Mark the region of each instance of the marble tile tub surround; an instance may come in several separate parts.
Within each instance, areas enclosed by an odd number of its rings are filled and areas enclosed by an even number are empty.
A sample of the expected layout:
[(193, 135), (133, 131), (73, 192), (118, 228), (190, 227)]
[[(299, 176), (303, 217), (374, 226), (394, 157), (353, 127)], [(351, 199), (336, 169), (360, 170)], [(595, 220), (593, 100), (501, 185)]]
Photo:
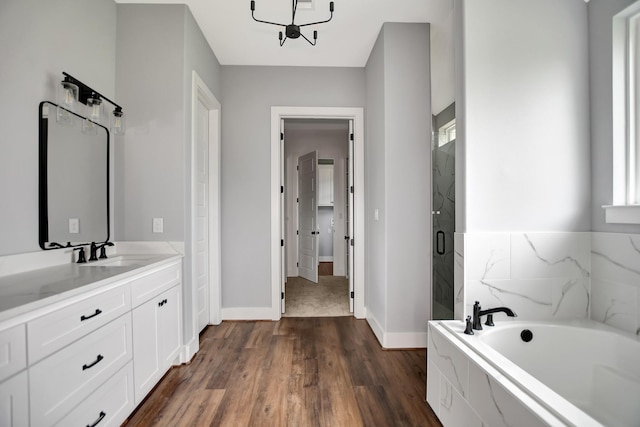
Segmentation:
[(471, 313), (474, 301), (480, 301), (483, 309), (505, 305), (515, 311), (519, 320), (541, 320), (589, 318), (590, 308), (591, 232), (578, 233), (468, 233), (456, 241), (464, 247), (458, 257), (464, 266), (463, 278), (457, 277), (457, 300), (461, 299), (461, 279), (464, 284), (464, 312), (462, 318)]
[(429, 323), (429, 339), (427, 389), (427, 401), (445, 427), (490, 426), (494, 427), (525, 426), (534, 427), (541, 426), (564, 425), (560, 421), (537, 401), (516, 386), (489, 364), (436, 322)]
[(640, 336), (640, 234), (586, 232), (582, 233), (455, 233), (455, 287), (456, 319), (462, 319), (471, 312), (474, 301), (480, 301), (484, 309), (503, 304), (517, 312), (519, 320), (536, 320), (589, 318)]
[(634, 234), (602, 233), (593, 232), (591, 242), (591, 261), (592, 265), (591, 288), (591, 296), (592, 302), (591, 315), (592, 319), (640, 336), (640, 235)]
[[(507, 306), (516, 312), (519, 320), (542, 320), (588, 318), (590, 313), (591, 259), (591, 232), (578, 232), (574, 233), (467, 233), (455, 241), (463, 246), (462, 253), (458, 257), (463, 265), (464, 278), (457, 277), (457, 301), (463, 298), (465, 313), (458, 320), (471, 313), (474, 301), (479, 301), (484, 309), (500, 306)], [(461, 297), (461, 279), (464, 284), (464, 297)]]

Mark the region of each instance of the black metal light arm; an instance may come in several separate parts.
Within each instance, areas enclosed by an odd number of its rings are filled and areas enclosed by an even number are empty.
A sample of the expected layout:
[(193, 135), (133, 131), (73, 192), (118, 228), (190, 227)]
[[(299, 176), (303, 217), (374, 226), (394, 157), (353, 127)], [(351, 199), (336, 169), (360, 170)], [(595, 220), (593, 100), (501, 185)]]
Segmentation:
[(254, 14), (255, 10), (255, 0), (251, 0), (250, 4), (252, 15), (252, 17), (256, 22), (268, 24), (278, 26), (286, 27), (287, 24), (284, 24), (267, 21), (262, 20), (255, 18)]
[(83, 83), (77, 79), (66, 72), (61, 72), (65, 76), (65, 80), (78, 86), (78, 101), (86, 105), (87, 99), (93, 95), (97, 95), (97, 96), (113, 105), (118, 111), (122, 111), (122, 107), (117, 104), (108, 98), (98, 92), (89, 86)]
[(332, 20), (333, 16), (334, 8), (334, 3), (332, 0), (330, 3), (330, 17), (327, 19), (326, 20), (309, 23), (304, 24), (300, 24), (299, 27), (321, 24), (326, 23)]
[[(255, 18), (254, 14), (255, 10), (255, 0), (251, 0), (250, 3), (251, 15), (254, 21), (261, 23), (283, 27), (286, 29), (284, 37), (282, 31), (279, 32), (279, 43), (282, 48), (287, 39), (287, 34), (293, 38), (303, 37), (310, 45), (315, 46), (317, 41), (317, 31), (314, 30), (313, 35), (313, 41), (306, 37), (300, 30), (301, 27), (322, 24), (331, 21), (333, 17), (334, 7), (334, 3), (332, 0), (329, 5), (330, 13), (330, 17), (325, 20), (298, 25), (294, 24), (297, 8), (298, 0), (292, 0), (292, 20), (291, 24), (285, 24), (262, 20)], [(289, 33), (293, 31), (293, 35)]]

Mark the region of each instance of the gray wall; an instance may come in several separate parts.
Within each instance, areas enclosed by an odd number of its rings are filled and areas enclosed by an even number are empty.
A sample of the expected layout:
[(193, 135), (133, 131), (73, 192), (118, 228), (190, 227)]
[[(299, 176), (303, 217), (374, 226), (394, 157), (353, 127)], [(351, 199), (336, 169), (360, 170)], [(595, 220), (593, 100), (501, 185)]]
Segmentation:
[(331, 68), (222, 66), (222, 85), (221, 90), (223, 102), (222, 127), (222, 307), (271, 307), (270, 258), (270, 223), (271, 219), (270, 180), (270, 134), (271, 106), (308, 106), (361, 107), (365, 105), (364, 70), (360, 68)]
[[(367, 302), (367, 314), (375, 318), (385, 332), (423, 332), (430, 313), (430, 192), (431, 180), (430, 171), (431, 111), (429, 37), (429, 25), (385, 23), (367, 65), (367, 135), (366, 156), (367, 207)], [(379, 214), (379, 221), (374, 218), (376, 208)]]
[(612, 120), (612, 17), (619, 12), (634, 2), (634, 0), (591, 0), (588, 4), (589, 34), (589, 61), (591, 104), (591, 162), (592, 174), (591, 178), (592, 192), (592, 230), (597, 231), (639, 233), (640, 225), (606, 224), (604, 220), (604, 211), (601, 206), (612, 204), (612, 175), (612, 137), (613, 133)]
[(0, 97), (3, 101), (0, 107), (0, 134), (2, 138), (0, 145), (0, 234), (0, 255), (38, 251), (38, 103), (44, 100), (55, 101), (57, 87), (62, 79), (62, 70), (67, 72), (111, 98), (115, 94), (116, 20), (116, 4), (111, 0), (60, 0), (52, 3), (35, 0), (1, 0), (0, 9)]
[[(385, 104), (385, 26), (383, 26), (379, 34), (366, 65), (366, 79), (367, 101), (365, 112), (366, 137), (365, 158), (365, 176), (366, 188), (365, 209), (366, 219), (365, 230), (367, 246), (365, 251), (366, 281), (365, 305), (367, 309), (367, 317), (376, 319), (383, 331), (387, 328), (386, 315), (387, 310), (386, 285), (387, 277), (386, 252), (386, 225), (384, 207), (386, 203), (385, 168), (385, 145), (386, 127)], [(379, 209), (379, 220), (374, 220), (374, 209)]]
[(464, 38), (463, 81), (458, 83), (465, 91), (463, 99), (456, 98), (457, 108), (468, 112), (467, 116), (456, 114), (465, 130), (458, 140), (465, 139), (458, 149), (464, 150), (466, 192), (457, 194), (465, 196), (466, 231), (588, 231), (591, 227), (590, 153), (587, 6), (583, 0), (487, 0), (483, 1), (461, 0), (464, 8), (464, 28), (460, 29)]
[[(127, 133), (116, 146), (116, 180), (118, 240), (185, 241), (183, 288), (184, 337), (186, 343), (197, 336), (194, 323), (193, 303), (197, 293), (191, 279), (190, 226), (190, 185), (192, 70), (196, 71), (220, 101), (220, 65), (204, 38), (189, 9), (183, 5), (122, 5), (118, 6), (117, 94), (127, 114)], [(154, 217), (164, 218), (164, 233), (153, 233), (151, 224)]]

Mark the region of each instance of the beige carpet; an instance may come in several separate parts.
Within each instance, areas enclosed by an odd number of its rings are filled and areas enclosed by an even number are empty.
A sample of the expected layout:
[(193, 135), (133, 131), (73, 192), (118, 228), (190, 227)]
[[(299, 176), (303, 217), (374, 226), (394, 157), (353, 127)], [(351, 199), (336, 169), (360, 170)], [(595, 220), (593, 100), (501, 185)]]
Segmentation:
[(328, 317), (349, 316), (353, 315), (349, 312), (348, 285), (349, 287), (348, 279), (340, 276), (319, 276), (319, 283), (317, 284), (299, 277), (291, 277), (287, 278), (286, 289), (285, 310), (284, 317)]

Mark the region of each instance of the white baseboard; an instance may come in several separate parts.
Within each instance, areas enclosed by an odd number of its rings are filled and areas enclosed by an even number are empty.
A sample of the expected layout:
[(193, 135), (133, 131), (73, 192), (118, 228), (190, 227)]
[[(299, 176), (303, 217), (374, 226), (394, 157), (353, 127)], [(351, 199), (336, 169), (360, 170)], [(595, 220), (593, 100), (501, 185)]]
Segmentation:
[(384, 332), (382, 327), (375, 317), (369, 313), (367, 313), (367, 315), (366, 319), (379, 342), (381, 346), (385, 347), (384, 346)]
[(396, 333), (385, 332), (380, 324), (374, 316), (368, 314), (366, 319), (382, 347), (388, 349), (419, 348), (427, 348), (427, 332), (418, 332)]
[(184, 344), (180, 353), (180, 363), (184, 364), (189, 362), (195, 355), (199, 350), (199, 335), (197, 335), (188, 342), (190, 343)]
[(334, 261), (334, 257), (332, 256), (319, 256), (319, 262), (332, 262)]
[(232, 307), (230, 308), (222, 308), (222, 320), (273, 320), (273, 307)]

